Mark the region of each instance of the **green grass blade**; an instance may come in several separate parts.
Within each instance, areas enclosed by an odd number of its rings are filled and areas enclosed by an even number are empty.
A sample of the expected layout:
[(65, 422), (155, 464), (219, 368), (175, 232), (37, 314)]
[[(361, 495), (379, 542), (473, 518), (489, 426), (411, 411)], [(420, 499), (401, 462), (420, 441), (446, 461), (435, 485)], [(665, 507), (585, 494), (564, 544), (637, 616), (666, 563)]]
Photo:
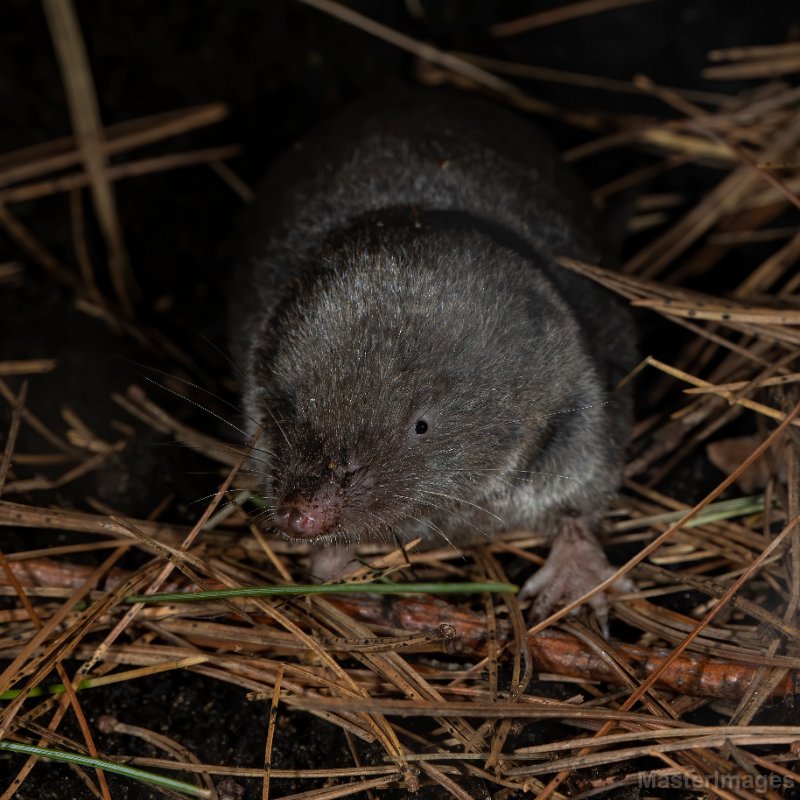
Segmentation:
[(147, 595), (132, 595), (123, 599), (127, 603), (191, 602), (205, 600), (218, 600), (243, 597), (294, 596), (313, 594), (456, 594), (489, 592), (498, 593), (516, 593), (518, 589), (517, 585), (501, 582), (487, 582), (483, 583), (406, 583), (334, 584), (325, 584), (249, 587), (182, 593), (166, 593)]
[(118, 763), (91, 757), (76, 753), (40, 747), (9, 741), (0, 741), (0, 750), (35, 756), (53, 761), (76, 764), (82, 766), (101, 769), (107, 772), (117, 774), (134, 780), (185, 793), (194, 797), (209, 798), (210, 794), (208, 790), (194, 785)]

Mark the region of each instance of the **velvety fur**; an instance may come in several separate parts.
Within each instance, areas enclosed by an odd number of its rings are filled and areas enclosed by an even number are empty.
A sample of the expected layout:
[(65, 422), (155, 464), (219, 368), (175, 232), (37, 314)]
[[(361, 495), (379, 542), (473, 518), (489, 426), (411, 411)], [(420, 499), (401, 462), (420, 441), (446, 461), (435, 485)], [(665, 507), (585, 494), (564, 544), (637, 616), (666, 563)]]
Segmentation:
[(231, 316), (233, 348), (245, 371), (244, 400), (252, 431), (263, 425), (258, 466), (273, 507), (289, 496), (316, 497), (336, 518), (322, 538), (337, 541), (419, 536), (459, 544), (518, 527), (554, 529), (560, 514), (596, 519), (618, 485), (630, 414), (629, 398), (612, 387), (634, 362), (634, 331), (625, 309), (602, 289), (553, 264), (556, 254), (601, 260), (604, 248), (587, 195), (532, 126), (511, 114), (467, 97), (410, 92), (357, 104), (318, 129), (273, 167), (240, 233)]

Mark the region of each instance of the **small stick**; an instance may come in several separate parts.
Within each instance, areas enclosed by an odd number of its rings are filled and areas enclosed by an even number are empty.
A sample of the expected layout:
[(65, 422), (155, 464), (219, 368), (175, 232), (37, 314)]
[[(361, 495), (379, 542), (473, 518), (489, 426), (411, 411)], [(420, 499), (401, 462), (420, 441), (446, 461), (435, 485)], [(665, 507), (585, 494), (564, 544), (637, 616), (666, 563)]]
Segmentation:
[(13, 405), (11, 421), (9, 427), (8, 435), (0, 463), (0, 496), (1, 496), (9, 469), (19, 430), (22, 416), (22, 410), (25, 405), (28, 389), (28, 383), (26, 379), (23, 383)]
[(269, 800), (269, 794), (272, 764), (271, 764), (273, 740), (276, 724), (280, 694), (280, 690), (284, 672), (284, 665), (280, 664), (275, 679), (269, 710), (268, 727), (265, 747), (263, 780), (262, 789), (262, 800)]
[(490, 28), (490, 34), (495, 37), (506, 37), (599, 13), (648, 2), (653, 2), (653, 0), (582, 0), (532, 14), (515, 20), (497, 24)]
[(9, 376), (39, 374), (49, 372), (56, 368), (58, 362), (54, 359), (29, 359), (27, 360), (18, 360), (0, 361), (0, 376), (6, 377)]
[(83, 162), (88, 175), (95, 209), (109, 252), (109, 271), (116, 295), (126, 316), (133, 316), (134, 298), (138, 292), (130, 267), (112, 185), (106, 174), (107, 158), (100, 145), (105, 137), (90, 66), (77, 15), (71, 0), (43, 0), (43, 5), (65, 86), (71, 116)]
[[(217, 123), (228, 115), (228, 109), (223, 103), (214, 103), (181, 110), (157, 114), (112, 125), (105, 128), (105, 139), (98, 145), (106, 156), (115, 155), (191, 131), (197, 128)], [(65, 169), (80, 163), (81, 159), (80, 153), (75, 147), (74, 137), (65, 137), (42, 144), (26, 147), (0, 156), (0, 187), (40, 175)]]
[[(237, 145), (222, 146), (140, 159), (122, 164), (109, 166), (105, 172), (106, 179), (113, 182), (131, 177), (135, 177), (162, 172), (235, 157), (241, 153), (241, 148)], [(60, 177), (0, 190), (0, 203), (13, 204), (86, 187), (91, 183), (86, 173), (73, 173)]]

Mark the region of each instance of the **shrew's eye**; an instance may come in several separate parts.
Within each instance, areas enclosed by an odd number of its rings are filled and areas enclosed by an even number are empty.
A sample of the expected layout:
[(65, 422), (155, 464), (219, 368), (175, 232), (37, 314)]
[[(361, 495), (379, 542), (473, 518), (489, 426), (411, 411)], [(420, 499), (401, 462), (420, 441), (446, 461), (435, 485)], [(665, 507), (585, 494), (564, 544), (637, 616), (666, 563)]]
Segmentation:
[(428, 423), (423, 419), (421, 419), (416, 422), (414, 430), (417, 435), (423, 435), (427, 432), (429, 428)]

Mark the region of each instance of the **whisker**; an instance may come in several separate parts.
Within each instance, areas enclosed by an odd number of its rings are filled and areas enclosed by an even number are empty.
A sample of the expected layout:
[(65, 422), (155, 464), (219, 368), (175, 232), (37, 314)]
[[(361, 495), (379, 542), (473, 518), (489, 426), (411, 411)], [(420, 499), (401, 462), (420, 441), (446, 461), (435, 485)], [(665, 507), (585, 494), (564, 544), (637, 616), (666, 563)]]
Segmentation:
[(210, 346), (229, 364), (242, 380), (246, 379), (246, 375), (244, 370), (237, 360), (233, 358), (232, 354), (222, 348), (202, 333), (198, 333), (199, 337)]
[[(229, 420), (213, 411), (209, 408), (187, 396), (165, 386), (164, 386), (148, 376), (141, 376), (147, 381), (153, 385), (194, 406), (221, 422), (229, 426), (246, 438), (250, 438), (247, 432)], [(190, 382), (176, 377), (176, 379), (188, 385), (201, 389)]]
[[(254, 456), (246, 450), (238, 449), (234, 446), (226, 447), (222, 445), (214, 447), (204, 447), (201, 452), (206, 453), (226, 453), (241, 456), (247, 456), (249, 460), (269, 466), (272, 466), (271, 462)], [(159, 442), (153, 443), (152, 447), (179, 447), (183, 448), (192, 447), (193, 443), (188, 440), (176, 440), (169, 442)]]
[[(187, 471), (183, 474), (197, 476), (204, 476), (225, 474), (222, 468), (215, 470), (197, 470)], [(261, 477), (265, 476), (264, 471), (256, 469), (250, 469), (242, 467), (238, 471), (239, 474), (249, 474)]]
[[(265, 508), (249, 515), (250, 522), (258, 524), (265, 518), (271, 519), (271, 516), (275, 508)], [(269, 531), (271, 533), (277, 533), (274, 525), (270, 522)]]
[[(423, 501), (425, 505), (435, 509), (441, 513), (455, 516), (462, 524), (466, 525), (474, 530), (481, 536), (488, 539), (488, 534), (482, 529), (470, 521), (461, 513), (456, 510), (434, 502), (427, 499)], [(420, 500), (404, 495), (396, 494), (393, 496), (410, 501), (413, 503), (418, 504)], [(418, 518), (407, 515), (411, 518), (420, 521)]]
[(543, 476), (548, 477), (553, 477), (575, 481), (579, 483), (583, 483), (583, 481), (577, 477), (551, 472), (532, 470), (523, 470), (499, 468), (470, 468), (464, 469), (451, 470), (451, 474), (462, 473), (485, 472), (494, 472), (511, 473)]
[[(266, 405), (265, 410), (275, 425), (285, 441), (290, 453), (297, 454), (297, 450), (292, 444), (287, 435), (283, 427), (271, 409)], [(259, 426), (260, 430), (264, 428), (263, 423)]]
[[(159, 368), (133, 360), (132, 363), (142, 369), (156, 373), (204, 393), (236, 412), (237, 414), (245, 417), (257, 427), (259, 426), (258, 422), (247, 415), (243, 408), (231, 402), (214, 392), (187, 379), (182, 378)], [(160, 384), (144, 374), (142, 378), (159, 388), (172, 393), (178, 397), (194, 404), (202, 410), (228, 424), (232, 424), (212, 411), (184, 396)], [(217, 347), (209, 341), (212, 346)], [(242, 433), (247, 434), (237, 428)]]
[(563, 409), (545, 414), (544, 416), (551, 416), (575, 412), (603, 406), (611, 404), (611, 400), (607, 400), (602, 402), (578, 407)]
[(452, 500), (460, 504), (465, 504), (485, 513), (494, 518), (503, 525), (505, 525), (505, 521), (497, 515), (485, 508), (473, 502), (454, 496), (423, 489), (422, 493), (437, 496)]
[[(191, 501), (187, 502), (187, 506), (190, 506), (207, 501), (217, 496), (218, 492), (213, 492), (204, 496)], [(222, 493), (225, 495), (231, 495), (235, 496), (243, 490), (240, 489), (229, 489)], [(238, 500), (234, 501), (229, 501), (228, 504), (232, 503), (241, 506)]]
[[(163, 385), (145, 375), (144, 379), (158, 388), (169, 393), (178, 398), (187, 402), (216, 419), (232, 428), (239, 433), (246, 439), (253, 441), (248, 453), (257, 452), (274, 457), (275, 453), (269, 449), (257, 446), (255, 436), (251, 438), (245, 430), (209, 408), (187, 396), (182, 394)], [(152, 370), (174, 379), (186, 385), (205, 392), (239, 413), (245, 413), (233, 404), (200, 386), (189, 381), (170, 374), (151, 366)], [(267, 409), (273, 421), (283, 436), (289, 447), (293, 449), (282, 427), (271, 410)], [(245, 415), (259, 430), (263, 430), (263, 426), (249, 416)], [(245, 455), (241, 451), (239, 455)], [(262, 460), (265, 464), (270, 463)]]
[(414, 520), (438, 534), (454, 552), (461, 554), (461, 550), (454, 545), (453, 543), (439, 527), (435, 525), (432, 521), (418, 518), (409, 514), (409, 518)]

